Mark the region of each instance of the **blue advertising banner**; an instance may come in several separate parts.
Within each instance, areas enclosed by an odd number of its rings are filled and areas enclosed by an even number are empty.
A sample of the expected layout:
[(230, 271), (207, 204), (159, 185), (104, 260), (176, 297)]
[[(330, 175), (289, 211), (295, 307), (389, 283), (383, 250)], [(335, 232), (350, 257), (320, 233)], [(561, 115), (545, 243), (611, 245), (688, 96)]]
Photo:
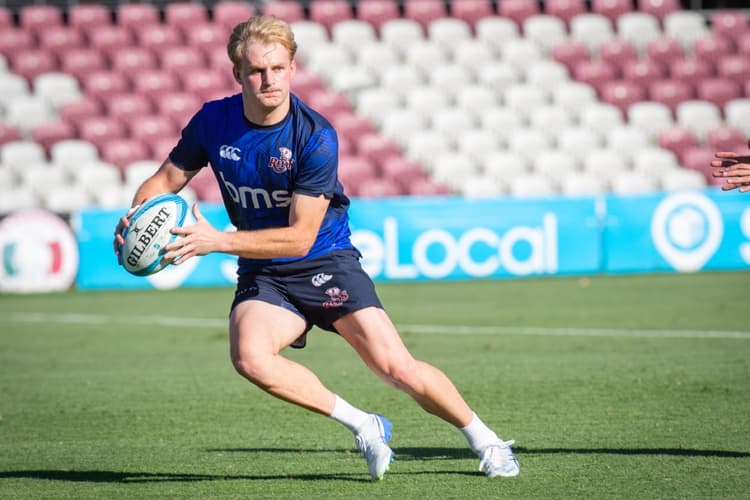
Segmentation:
[(690, 272), (705, 270), (739, 269), (750, 268), (750, 195), (709, 189), (709, 190), (627, 197), (607, 195), (603, 237), (605, 252), (604, 272), (611, 273), (669, 271)]
[[(353, 199), (351, 213), (352, 239), (363, 255), (363, 267), (377, 281), (441, 280), (611, 273), (670, 272), (750, 268), (750, 195), (709, 189), (695, 192), (664, 193), (642, 196), (613, 196), (570, 198), (468, 200), (456, 197), (371, 199)], [(71, 218), (79, 247), (80, 261), (76, 283), (80, 289), (128, 288), (174, 288), (180, 286), (230, 286), (235, 282), (236, 262), (233, 256), (214, 254), (189, 260), (183, 265), (173, 266), (146, 278), (132, 276), (118, 265), (112, 249), (113, 228), (123, 211), (86, 210)], [(217, 228), (233, 230), (222, 205), (202, 204), (202, 213)]]

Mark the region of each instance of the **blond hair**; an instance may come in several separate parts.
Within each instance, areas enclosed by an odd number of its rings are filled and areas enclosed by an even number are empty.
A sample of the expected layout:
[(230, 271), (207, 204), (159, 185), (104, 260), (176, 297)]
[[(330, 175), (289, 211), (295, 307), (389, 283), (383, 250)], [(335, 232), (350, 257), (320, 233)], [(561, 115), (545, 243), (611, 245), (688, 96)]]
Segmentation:
[(256, 42), (267, 44), (278, 43), (289, 51), (290, 59), (294, 58), (297, 48), (297, 44), (290, 26), (284, 21), (273, 16), (255, 16), (235, 26), (230, 36), (227, 46), (228, 55), (234, 66), (239, 66), (244, 57), (244, 52), (249, 43)]

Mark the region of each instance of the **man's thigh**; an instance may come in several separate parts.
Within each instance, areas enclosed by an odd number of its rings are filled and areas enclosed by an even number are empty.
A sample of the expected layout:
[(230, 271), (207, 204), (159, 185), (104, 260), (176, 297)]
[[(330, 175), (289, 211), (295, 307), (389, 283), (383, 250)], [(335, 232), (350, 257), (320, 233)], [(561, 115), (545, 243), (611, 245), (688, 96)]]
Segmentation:
[(251, 355), (259, 355), (276, 354), (290, 345), (307, 331), (307, 323), (301, 316), (283, 307), (259, 300), (245, 300), (235, 305), (230, 315), (230, 347), (232, 359), (246, 358)]

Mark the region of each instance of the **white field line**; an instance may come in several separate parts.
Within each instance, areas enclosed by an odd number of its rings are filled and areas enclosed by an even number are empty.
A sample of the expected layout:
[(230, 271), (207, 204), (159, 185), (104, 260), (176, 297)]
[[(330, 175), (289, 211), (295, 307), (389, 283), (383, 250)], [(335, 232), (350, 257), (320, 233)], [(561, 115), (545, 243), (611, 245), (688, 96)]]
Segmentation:
[[(478, 326), (421, 325), (417, 324), (398, 324), (398, 328), (402, 333), (448, 335), (503, 336), (560, 336), (585, 337), (674, 338), (735, 339), (750, 340), (750, 331), (696, 330), (621, 329), (611, 328), (522, 327)], [(118, 316), (99, 314), (75, 314), (0, 312), (0, 324), (19, 323), (53, 323), (83, 325), (132, 324), (151, 326), (172, 326), (192, 328), (227, 328), (227, 319), (198, 318), (154, 315), (144, 316)]]

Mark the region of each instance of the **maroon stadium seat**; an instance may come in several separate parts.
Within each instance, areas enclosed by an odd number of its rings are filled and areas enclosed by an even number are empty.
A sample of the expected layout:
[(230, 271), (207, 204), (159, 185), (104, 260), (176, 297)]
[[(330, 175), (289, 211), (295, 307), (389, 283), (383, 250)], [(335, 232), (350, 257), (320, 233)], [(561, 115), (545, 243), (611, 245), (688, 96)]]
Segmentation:
[(87, 95), (98, 99), (102, 99), (106, 98), (110, 95), (129, 91), (130, 87), (130, 83), (127, 77), (122, 73), (118, 71), (106, 70), (90, 72), (82, 76), (81, 84), (83, 89)]
[(29, 32), (21, 28), (9, 27), (5, 27), (0, 30), (0, 54), (4, 55), (7, 58), (16, 51), (35, 48), (35, 43), (33, 35)]
[(237, 90), (233, 88), (228, 76), (215, 72), (205, 72), (198, 74), (193, 74), (177, 75), (181, 80), (183, 90), (187, 92), (192, 93), (201, 100), (205, 101), (234, 94)]
[(306, 19), (302, 4), (294, 0), (270, 0), (269, 2), (262, 4), (261, 11), (264, 15), (273, 15), (289, 23), (298, 21), (302, 21)]
[(154, 107), (152, 100), (145, 95), (138, 93), (128, 92), (109, 96), (103, 101), (107, 115), (121, 120), (127, 123), (133, 116), (141, 116), (151, 113)]
[(36, 33), (54, 26), (59, 26), (63, 25), (63, 12), (61, 8), (53, 5), (35, 4), (28, 4), (21, 7), (19, 14), (19, 23), (20, 27), (30, 31)]
[(468, 23), (473, 29), (478, 21), (484, 18), (489, 17), (494, 15), (494, 10), (491, 0), (452, 0), (450, 4), (450, 9), (451, 17), (460, 19)]
[(181, 31), (176, 26), (165, 24), (148, 24), (142, 27), (138, 27), (133, 29), (136, 39), (136, 43), (142, 47), (152, 50), (156, 50), (165, 47), (177, 46), (183, 44), (183, 37)]
[(536, 0), (507, 0), (499, 2), (498, 11), (500, 16), (508, 18), (513, 20), (521, 29), (525, 20), (530, 17), (541, 13), (541, 10)]
[(180, 90), (181, 84), (179, 78), (172, 72), (160, 69), (137, 71), (131, 75), (131, 80), (133, 91), (144, 95), (154, 100), (159, 99), (164, 94)]
[(655, 39), (649, 42), (646, 47), (646, 55), (652, 60), (664, 65), (669, 65), (672, 61), (683, 58), (685, 54), (682, 44), (676, 39), (671, 37), (664, 36)]
[(37, 36), (38, 38), (39, 48), (50, 51), (58, 57), (66, 51), (84, 47), (85, 39), (83, 32), (81, 30), (67, 26), (52, 26), (39, 32)]
[(137, 161), (149, 160), (152, 159), (152, 154), (147, 145), (137, 139), (125, 138), (114, 138), (102, 142), (98, 147), (101, 159), (118, 167), (121, 171), (125, 170), (127, 166)]
[(378, 198), (400, 196), (405, 194), (405, 193), (397, 182), (387, 178), (375, 178), (362, 183), (357, 186), (357, 196), (365, 198)]
[(694, 97), (694, 91), (692, 86), (684, 80), (667, 78), (650, 83), (648, 87), (648, 96), (651, 100), (665, 104), (674, 112), (679, 104)]
[(680, 162), (685, 168), (700, 172), (709, 180), (712, 178), (712, 168), (709, 163), (714, 159), (715, 151), (708, 146), (704, 145), (697, 145), (686, 148), (685, 150), (680, 158)]
[(638, 6), (638, 10), (655, 16), (663, 24), (664, 19), (669, 13), (681, 10), (680, 0), (637, 0)]
[(156, 69), (158, 65), (157, 59), (153, 51), (143, 47), (133, 46), (123, 47), (110, 53), (111, 66), (113, 70), (122, 72), (125, 74), (131, 74), (135, 72), (151, 69)]
[(338, 170), (339, 178), (348, 193), (356, 196), (359, 186), (377, 177), (378, 173), (375, 163), (365, 157), (356, 155), (339, 155)]
[(591, 61), (591, 54), (587, 46), (581, 42), (571, 40), (567, 40), (555, 44), (550, 50), (550, 54), (554, 60), (566, 66), (570, 74), (572, 74), (576, 65), (582, 61)]
[(603, 15), (611, 20), (614, 24), (621, 15), (632, 12), (634, 11), (632, 0), (591, 0), (591, 9), (592, 13)]
[(47, 50), (39, 49), (24, 49), (16, 51), (9, 55), (9, 65), (13, 72), (25, 78), (30, 82), (35, 78), (41, 74), (58, 70), (58, 63), (54, 55)]
[(427, 175), (420, 163), (414, 160), (407, 158), (399, 154), (384, 157), (380, 163), (381, 177), (390, 179), (396, 181), (402, 188), (404, 192), (409, 192), (411, 186), (420, 181), (427, 179)]
[(437, 19), (443, 18), (448, 16), (448, 12), (446, 4), (441, 0), (404, 0), (403, 4), (404, 14), (405, 18), (415, 21), (421, 25), (425, 31), (430, 23)]
[(738, 9), (720, 9), (711, 16), (711, 29), (713, 33), (729, 39), (735, 40), (742, 34), (750, 32), (750, 15)]
[(106, 70), (107, 66), (107, 61), (104, 55), (100, 51), (90, 48), (80, 48), (68, 50), (60, 54), (60, 70), (65, 73), (75, 76), (81, 82), (86, 75), (96, 71)]
[(94, 144), (101, 152), (101, 147), (106, 142), (115, 139), (125, 137), (127, 131), (123, 122), (117, 118), (106, 116), (97, 116), (82, 120), (78, 128), (80, 138)]
[(736, 50), (737, 54), (742, 55), (746, 57), (750, 57), (750, 31), (746, 33), (744, 33), (737, 38), (736, 43)]
[(415, 179), (408, 187), (408, 194), (414, 196), (442, 196), (450, 194), (451, 192), (450, 188), (441, 183), (435, 182), (429, 179)]
[(627, 61), (639, 58), (638, 57), (638, 53), (634, 44), (627, 40), (620, 38), (613, 38), (602, 43), (599, 49), (599, 56), (601, 60), (609, 63), (620, 69)]
[(576, 63), (573, 73), (576, 80), (590, 85), (600, 92), (604, 84), (609, 81), (615, 80), (618, 76), (618, 72), (615, 66), (602, 60), (589, 60)]
[(317, 74), (301, 69), (298, 64), (298, 68), (292, 81), (292, 92), (306, 102), (311, 92), (324, 90), (324, 85), (321, 79)]
[(202, 24), (208, 21), (208, 11), (205, 5), (201, 3), (186, 1), (178, 1), (176, 2), (167, 3), (164, 9), (164, 22), (169, 25), (172, 25), (184, 30), (190, 29), (194, 26)]
[(22, 134), (18, 127), (8, 124), (0, 122), (0, 145), (10, 142), (19, 141), (22, 139)]
[(379, 32), (380, 26), (386, 21), (399, 18), (400, 14), (399, 6), (396, 0), (361, 0), (356, 5), (356, 18), (368, 22)]
[(695, 58), (708, 62), (715, 61), (726, 55), (731, 54), (733, 50), (732, 43), (727, 39), (722, 36), (714, 35), (710, 35), (697, 39), (693, 44), (693, 54)]
[(212, 11), (212, 18), (214, 22), (227, 30), (231, 30), (238, 24), (246, 20), (255, 14), (256, 10), (253, 4), (247, 2), (231, 0), (223, 0), (214, 5)]
[(186, 38), (189, 45), (200, 49), (205, 52), (217, 47), (222, 48), (226, 54), (226, 44), (228, 39), (229, 33), (226, 28), (214, 23), (201, 23), (186, 31)]
[(661, 63), (646, 57), (645, 59), (635, 59), (627, 61), (622, 68), (622, 75), (623, 79), (637, 83), (640, 87), (647, 88), (653, 81), (661, 80), (667, 76), (666, 69)]
[(311, 91), (307, 99), (307, 104), (327, 118), (330, 118), (343, 111), (352, 111), (351, 105), (347, 98), (342, 94), (334, 91), (322, 89), (324, 90)]
[(740, 85), (741, 85), (750, 80), (750, 60), (746, 55), (735, 54), (721, 57), (716, 63), (716, 69), (717, 77), (731, 80)]
[(328, 29), (329, 33), (333, 25), (341, 21), (353, 19), (353, 13), (351, 5), (347, 0), (310, 0), (308, 5), (309, 13), (309, 19), (322, 25)]
[(738, 98), (742, 96), (742, 91), (741, 86), (732, 80), (723, 78), (708, 78), (700, 81), (696, 83), (696, 95), (699, 99), (711, 102), (723, 109), (724, 105), (729, 101)]
[(176, 137), (179, 133), (179, 129), (173, 120), (167, 116), (156, 114), (147, 114), (143, 115), (130, 116), (126, 122), (126, 126), (129, 137), (140, 141), (147, 144), (163, 137)]
[(14, 27), (14, 22), (13, 15), (12, 11), (5, 7), (0, 5), (0, 28), (6, 29)]
[(659, 146), (674, 153), (677, 158), (681, 161), (686, 152), (691, 148), (699, 146), (700, 142), (696, 135), (690, 130), (684, 127), (677, 126), (666, 129), (660, 132), (658, 136), (658, 142)]
[(108, 8), (99, 4), (90, 3), (86, 4), (79, 4), (71, 5), (68, 9), (68, 24), (71, 26), (87, 32), (91, 29), (100, 26), (108, 25), (112, 23), (112, 13)]
[(107, 54), (118, 50), (123, 47), (127, 47), (132, 46), (135, 42), (135, 38), (131, 30), (127, 27), (112, 25), (104, 25), (90, 28), (88, 36), (90, 46)]
[(741, 129), (723, 124), (708, 131), (706, 141), (706, 145), (710, 147), (713, 151), (737, 151), (739, 147), (744, 147), (747, 141), (745, 135)]
[(195, 71), (205, 71), (207, 62), (203, 52), (196, 47), (188, 46), (181, 46), (177, 47), (166, 47), (157, 51), (156, 52), (159, 67), (163, 70), (169, 71), (175, 73)]
[(37, 143), (41, 145), (45, 150), (48, 156), (52, 145), (62, 140), (75, 138), (76, 131), (74, 126), (69, 122), (62, 120), (56, 120), (56, 121), (44, 123), (36, 126), (31, 129), (31, 138)]
[(643, 86), (635, 81), (627, 80), (616, 80), (605, 83), (602, 87), (601, 96), (601, 100), (606, 103), (616, 106), (625, 114), (630, 106), (635, 103), (646, 100), (647, 96)]
[(557, 17), (563, 20), (569, 29), (572, 18), (580, 14), (583, 14), (588, 12), (585, 0), (548, 0), (544, 2), (544, 13)]
[(374, 133), (375, 129), (370, 120), (351, 111), (346, 110), (344, 111), (335, 113), (331, 116), (330, 121), (338, 133), (340, 137), (345, 137), (355, 143), (365, 134)]
[(174, 92), (170, 93), (166, 93), (159, 98), (155, 103), (157, 112), (173, 119), (177, 126), (181, 128), (185, 126), (189, 120), (199, 109), (202, 103), (195, 95), (185, 92)]
[(147, 3), (122, 3), (117, 6), (116, 11), (116, 23), (121, 26), (136, 29), (151, 24), (157, 24), (161, 22), (158, 8), (155, 5)]
[(401, 153), (400, 147), (392, 138), (384, 136), (376, 132), (362, 134), (358, 139), (356, 147), (358, 154), (366, 157), (372, 161), (380, 167), (385, 159)]
[(101, 116), (100, 115), (105, 111), (100, 101), (92, 96), (86, 95), (77, 100), (63, 104), (59, 109), (60, 118), (72, 124), (78, 129), (80, 123), (89, 118)]
[(710, 77), (714, 75), (714, 69), (712, 64), (701, 59), (697, 59), (693, 57), (684, 57), (672, 60), (668, 66), (668, 72), (671, 78), (687, 82), (691, 82)]
[[(166, 159), (179, 140), (179, 135), (163, 137), (155, 137), (148, 140), (146, 145), (150, 152), (150, 158), (161, 162)], [(206, 170), (210, 172), (210, 169), (203, 169)]]

